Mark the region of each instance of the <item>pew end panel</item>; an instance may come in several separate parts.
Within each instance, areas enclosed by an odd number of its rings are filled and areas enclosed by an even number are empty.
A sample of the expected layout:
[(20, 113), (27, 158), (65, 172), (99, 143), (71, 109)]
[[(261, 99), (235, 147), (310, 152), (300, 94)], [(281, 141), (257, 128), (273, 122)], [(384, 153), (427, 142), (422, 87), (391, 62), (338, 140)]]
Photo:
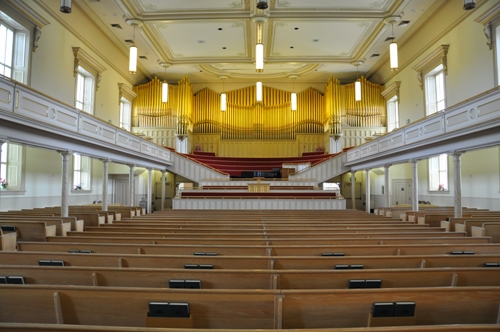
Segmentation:
[(3, 251), (16, 251), (17, 233), (15, 232), (2, 232), (0, 229), (0, 249)]

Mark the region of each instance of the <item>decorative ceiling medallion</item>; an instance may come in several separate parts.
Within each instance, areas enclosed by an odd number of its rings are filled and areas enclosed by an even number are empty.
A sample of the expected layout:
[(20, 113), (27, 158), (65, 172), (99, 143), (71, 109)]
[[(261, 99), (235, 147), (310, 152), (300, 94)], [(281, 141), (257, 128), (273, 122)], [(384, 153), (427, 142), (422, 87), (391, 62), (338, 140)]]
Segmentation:
[(230, 2), (229, 7), (234, 9), (239, 8), (243, 8), (243, 4), (242, 1), (235, 1), (231, 3)]
[(147, 10), (157, 10), (157, 6), (152, 4), (144, 4), (143, 7)]
[(357, 24), (358, 27), (363, 28), (368, 28), (369, 24), (368, 22), (361, 22)]
[(277, 5), (277, 7), (288, 7), (292, 4), (288, 1), (280, 0), (278, 0)]
[(159, 29), (164, 29), (168, 28), (168, 25), (164, 23), (159, 23), (155, 24), (156, 28)]
[(231, 27), (234, 28), (241, 28), (245, 27), (245, 24), (241, 22), (234, 22), (236, 23), (232, 23)]
[(289, 24), (283, 21), (278, 21), (276, 22), (275, 23), (275, 27), (284, 27), (288, 25)]
[(385, 2), (386, 1), (376, 1), (374, 2), (369, 4), (369, 7), (374, 8), (381, 8)]

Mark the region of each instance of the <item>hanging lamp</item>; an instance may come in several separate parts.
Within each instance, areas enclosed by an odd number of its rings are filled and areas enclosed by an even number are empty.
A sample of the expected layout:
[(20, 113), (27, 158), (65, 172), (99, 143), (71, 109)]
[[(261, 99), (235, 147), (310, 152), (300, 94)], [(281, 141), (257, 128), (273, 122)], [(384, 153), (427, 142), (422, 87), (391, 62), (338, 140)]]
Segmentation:
[(359, 74), (359, 66), (363, 64), (365, 62), (363, 61), (355, 61), (351, 63), (351, 64), (357, 67), (357, 78), (355, 82), (355, 101), (361, 101), (362, 97), (362, 92), (360, 79)]
[(258, 102), (262, 102), (263, 96), (263, 86), (261, 81), (259, 80), (260, 81), (256, 82), (256, 101)]
[(289, 78), (293, 79), (292, 80), (292, 84), (291, 103), (291, 109), (292, 111), (296, 111), (297, 109), (297, 95), (294, 88), (294, 82), (299, 76), (295, 74), (289, 75)]
[(167, 75), (166, 72), (166, 68), (169, 67), (169, 64), (165, 62), (160, 62), (160, 64), (165, 70), (165, 78), (162, 84), (162, 103), (167, 103), (168, 101), (168, 84), (166, 80)]
[(136, 74), (137, 68), (137, 59), (138, 51), (136, 46), (135, 45), (135, 31), (136, 27), (140, 27), (142, 24), (142, 22), (138, 20), (131, 19), (126, 21), (129, 25), (133, 27), (133, 37), (132, 41), (133, 45), (130, 47), (129, 52), (129, 73), (133, 75)]
[(221, 104), (220, 107), (221, 111), (226, 111), (227, 107), (227, 96), (225, 92), (224, 83), (225, 79), (226, 79), (229, 77), (225, 75), (221, 75), (218, 77), (222, 80), (223, 88), (223, 93), (222, 91), (220, 100)]
[(395, 40), (394, 29), (393, 27), (395, 23), (397, 23), (401, 20), (401, 16), (393, 16), (391, 17), (385, 18), (384, 23), (388, 25), (390, 24), (391, 25), (392, 33), (391, 37), (387, 38), (391, 40), (389, 47), (390, 63), (390, 67), (391, 71), (397, 71), (398, 69), (398, 46)]

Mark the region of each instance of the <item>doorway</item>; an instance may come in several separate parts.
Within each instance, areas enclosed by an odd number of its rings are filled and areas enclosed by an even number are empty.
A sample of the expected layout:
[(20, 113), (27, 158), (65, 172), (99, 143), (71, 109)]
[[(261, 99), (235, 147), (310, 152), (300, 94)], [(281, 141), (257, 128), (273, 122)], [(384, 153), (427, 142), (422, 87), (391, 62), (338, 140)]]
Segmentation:
[(393, 180), (393, 185), (394, 191), (393, 189), (393, 194), (395, 205), (402, 204), (412, 204), (412, 181), (408, 179), (401, 179), (399, 180)]

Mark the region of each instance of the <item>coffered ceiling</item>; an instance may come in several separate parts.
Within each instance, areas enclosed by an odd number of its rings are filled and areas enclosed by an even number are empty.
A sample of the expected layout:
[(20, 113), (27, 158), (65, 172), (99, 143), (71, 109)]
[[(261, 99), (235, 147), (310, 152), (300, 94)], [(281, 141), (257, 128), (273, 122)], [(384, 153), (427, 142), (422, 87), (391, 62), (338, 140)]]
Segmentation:
[[(286, 80), (291, 74), (298, 75), (300, 80), (315, 82), (325, 82), (331, 74), (343, 81), (354, 80), (358, 74), (353, 62), (363, 61), (358, 73), (366, 74), (387, 60), (389, 44), (388, 37), (394, 37), (399, 43), (407, 38), (446, 0), (268, 0), (268, 10), (256, 9), (257, 0), (74, 0), (74, 4), (79, 6), (93, 18), (98, 26), (127, 53), (133, 38), (139, 50), (139, 68), (148, 76), (167, 77), (169, 82), (175, 82), (188, 75), (192, 82), (217, 81), (221, 75), (243, 82), (260, 78), (264, 80)], [(255, 69), (255, 46), (257, 38), (257, 21), (262, 21), (265, 58), (264, 72), (258, 74)], [(130, 22), (139, 22), (134, 35), (134, 29)], [(160, 65), (161, 61), (167, 64), (166, 70)], [(395, 24), (387, 24), (392, 18)]]

